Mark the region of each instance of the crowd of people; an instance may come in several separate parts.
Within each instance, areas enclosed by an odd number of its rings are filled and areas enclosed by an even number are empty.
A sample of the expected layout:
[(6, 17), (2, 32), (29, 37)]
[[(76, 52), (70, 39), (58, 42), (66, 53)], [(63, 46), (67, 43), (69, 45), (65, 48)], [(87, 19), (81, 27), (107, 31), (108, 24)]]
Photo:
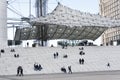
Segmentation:
[[(86, 52), (85, 54), (84, 49), (82, 46), (80, 49), (79, 47), (79, 53), (80, 57), (79, 60), (79, 64), (84, 64), (85, 63), (85, 59), (82, 57), (85, 56)], [(72, 74), (73, 73), (72, 70), (71, 66), (67, 66), (67, 70), (65, 67), (61, 67), (61, 70), (62, 72)], [(34, 63), (34, 70), (37, 71), (41, 71), (43, 69), (41, 65), (42, 64)], [(23, 76), (23, 70), (22, 66), (18, 66), (17, 71), (17, 76)], [(58, 58), (60, 54), (57, 52), (56, 51), (53, 55), (55, 60), (57, 58)], [(14, 57), (17, 58), (19, 57), (19, 54), (14, 54)], [(66, 54), (62, 56), (64, 57), (62, 58), (66, 58), (69, 56)], [(1, 53), (4, 53), (6, 51), (3, 49), (1, 49)], [(107, 63), (107, 67), (110, 67), (111, 66), (109, 62)], [(11, 49), (11, 52), (15, 52), (15, 49)], [(28, 44), (27, 44), (28, 46), (30, 45)], [(64, 66), (64, 65), (63, 64), (63, 66)]]
[[(80, 50), (79, 55), (82, 55), (80, 56), (84, 55), (85, 55), (85, 54), (84, 50), (83, 52), (84, 48), (82, 47), (78, 49)], [(84, 64), (85, 61), (84, 58), (81, 57), (79, 60), (79, 64)]]

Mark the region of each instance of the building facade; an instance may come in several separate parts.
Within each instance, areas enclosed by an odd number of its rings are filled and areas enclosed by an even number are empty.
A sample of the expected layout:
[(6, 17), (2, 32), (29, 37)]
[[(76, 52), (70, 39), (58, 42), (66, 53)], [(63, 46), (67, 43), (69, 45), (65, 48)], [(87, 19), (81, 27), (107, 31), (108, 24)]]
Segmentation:
[[(99, 4), (100, 8), (100, 15), (105, 16), (103, 17), (108, 17), (113, 19), (117, 19), (115, 20), (120, 19), (120, 0), (100, 0), (100, 6)], [(102, 37), (102, 41), (103, 43), (101, 44), (106, 45), (120, 45), (120, 28), (118, 27), (116, 28), (110, 28), (103, 33)]]

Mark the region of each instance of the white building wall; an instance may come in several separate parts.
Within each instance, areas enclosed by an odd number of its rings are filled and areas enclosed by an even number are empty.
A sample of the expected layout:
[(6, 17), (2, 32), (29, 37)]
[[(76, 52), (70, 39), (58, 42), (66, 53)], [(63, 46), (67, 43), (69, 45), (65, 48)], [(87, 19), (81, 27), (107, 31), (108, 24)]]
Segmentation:
[(0, 0), (0, 46), (3, 47), (7, 47), (7, 5), (6, 0)]

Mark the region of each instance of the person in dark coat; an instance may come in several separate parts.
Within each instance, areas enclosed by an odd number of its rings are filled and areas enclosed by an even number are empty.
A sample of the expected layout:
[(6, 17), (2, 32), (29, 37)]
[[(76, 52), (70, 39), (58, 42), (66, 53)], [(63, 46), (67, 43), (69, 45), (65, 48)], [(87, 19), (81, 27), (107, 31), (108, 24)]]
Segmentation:
[(20, 73), (21, 73), (20, 76), (23, 76), (23, 68), (21, 68)]
[(83, 51), (79, 51), (81, 52), (78, 54), (82, 55)]
[(38, 68), (38, 64), (36, 62), (34, 65), (34, 70), (36, 70), (37, 72)]
[(110, 63), (108, 61), (107, 66), (110, 67)]
[(19, 76), (20, 72), (19, 74), (20, 65), (17, 69), (17, 76)]
[(63, 68), (62, 66), (61, 70), (62, 72), (67, 73), (67, 72), (64, 66)]
[(68, 66), (68, 70), (69, 72), (68, 73), (72, 74), (71, 66)]
[(80, 59), (79, 58), (79, 63), (82, 64), (82, 60)]
[(56, 58), (56, 54), (54, 52), (53, 56), (54, 54), (54, 60)]
[(57, 58), (59, 55), (57, 51), (56, 54)]
[(29, 47), (29, 42), (27, 42), (27, 47)]

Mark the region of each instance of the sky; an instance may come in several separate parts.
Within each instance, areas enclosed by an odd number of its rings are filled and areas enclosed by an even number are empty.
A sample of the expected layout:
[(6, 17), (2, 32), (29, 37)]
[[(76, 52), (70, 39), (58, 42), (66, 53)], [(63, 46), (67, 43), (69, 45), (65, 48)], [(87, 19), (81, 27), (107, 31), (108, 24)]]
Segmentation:
[[(94, 14), (98, 14), (99, 12), (99, 0), (89, 0), (91, 1), (87, 0), (48, 0), (48, 4), (47, 9), (48, 9), (48, 13), (52, 12), (52, 10), (56, 7), (58, 2), (59, 2), (63, 5), (71, 8), (72, 9), (78, 10), (82, 12), (85, 12)], [(7, 14), (9, 18), (19, 18), (19, 19), (22, 17), (18, 15), (21, 15), (25, 17), (28, 17), (30, 15), (29, 6), (30, 6), (29, 3), (30, 0), (7, 0), (9, 1), (8, 4), (9, 2), (8, 7), (10, 8), (17, 12), (18, 14), (13, 13), (13, 12), (8, 9), (8, 14)], [(36, 16), (35, 13), (35, 0), (31, 0), (31, 13), (34, 17)], [(8, 32), (9, 36), (8, 34), (8, 39), (12, 39), (13, 38), (12, 34), (13, 36), (13, 30), (9, 29)], [(99, 43), (97, 44), (101, 43), (101, 41), (99, 38), (95, 43)]]
[[(86, 0), (48, 0), (48, 7), (47, 5), (48, 12), (50, 12), (56, 7), (58, 2), (60, 2), (60, 3), (73, 9), (79, 10), (79, 11), (91, 13), (96, 14), (100, 13), (99, 12), (99, 0), (90, 0), (92, 1)], [(29, 0), (9, 0), (9, 5), (7, 6), (15, 10), (24, 16), (27, 16), (25, 17), (29, 16)], [(36, 0), (31, 0), (31, 4), (32, 2), (31, 7), (31, 14), (35, 16), (35, 3), (34, 5), (35, 1)], [(8, 10), (8, 17), (21, 17), (12, 12)]]

